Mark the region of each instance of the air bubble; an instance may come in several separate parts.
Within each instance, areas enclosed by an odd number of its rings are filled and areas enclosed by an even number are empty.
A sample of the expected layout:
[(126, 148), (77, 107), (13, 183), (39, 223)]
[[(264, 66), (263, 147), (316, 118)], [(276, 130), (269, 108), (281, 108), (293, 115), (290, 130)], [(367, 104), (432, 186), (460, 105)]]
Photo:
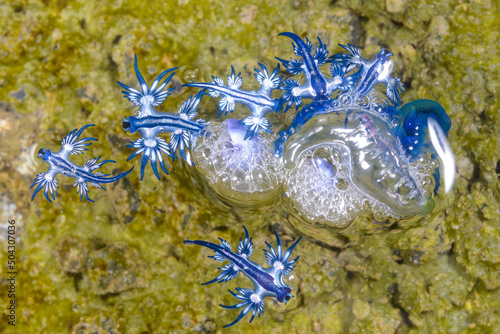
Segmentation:
[(396, 128), (400, 127), (401, 123), (399, 119), (395, 118), (394, 117), (391, 121), (391, 125), (395, 128)]
[[(423, 201), (431, 192), (435, 185), (433, 174), (437, 166), (436, 159), (419, 157), (412, 161), (402, 151), (393, 127), (401, 127), (400, 120), (387, 114), (375, 114), (376, 109), (366, 110), (352, 106), (339, 108), (340, 114), (319, 115), (311, 121), (327, 117), (327, 122), (309, 123), (298, 133), (289, 137), (290, 145), (297, 145), (293, 155), (285, 150), (283, 160), (274, 159), (274, 143), (269, 136), (258, 139), (243, 140), (246, 131), (239, 130), (235, 119), (228, 128), (224, 123), (207, 127), (210, 133), (199, 139), (194, 153), (198, 161), (197, 167), (219, 194), (223, 193), (226, 198), (247, 199), (250, 194), (255, 202), (265, 198), (264, 192), (283, 191), (285, 195), (281, 197), (288, 208), (310, 224), (318, 223), (334, 227), (346, 226), (362, 213), (383, 224), (393, 218), (414, 216), (422, 213)], [(368, 134), (358, 122), (345, 123), (345, 109), (350, 111), (349, 119), (366, 121), (370, 130)], [(372, 99), (370, 106), (375, 108), (386, 106), (384, 100)], [(287, 166), (285, 161), (293, 161), (292, 167)]]
[(429, 176), (425, 176), (423, 179), (422, 184), (423, 188), (429, 191), (431, 191), (434, 189), (435, 185), (435, 183), (434, 178), (433, 178)]
[(295, 283), (295, 276), (291, 273), (289, 274), (284, 275), (282, 279), (284, 284), (291, 288), (292, 290), (293, 291), (294, 291), (296, 287)]
[(387, 102), (385, 100), (378, 98), (376, 98), (371, 101), (371, 103), (370, 108), (374, 111), (378, 113), (382, 113), (387, 106)]
[(372, 216), (375, 221), (382, 223), (386, 222), (388, 219), (387, 215), (384, 213), (380, 211), (374, 211)]
[(213, 124), (209, 127), (210, 135), (206, 135), (199, 140), (193, 154), (198, 161), (197, 167), (207, 178), (208, 182), (215, 186), (217, 182), (223, 183), (218, 186), (223, 196), (229, 196), (229, 192), (234, 196), (231, 191), (235, 191), (243, 195), (250, 193), (255, 193), (265, 195), (265, 192), (276, 188), (279, 179), (272, 174), (276, 174), (275, 165), (275, 161), (272, 155), (272, 146), (270, 140), (249, 140), (243, 143), (233, 142), (227, 128), (227, 124), (231, 124), (233, 132), (232, 133), (236, 138), (240, 130), (236, 120), (227, 121), (219, 125)]
[(197, 80), (199, 72), (199, 69), (197, 68), (189, 68), (185, 70), (184, 70), (182, 74), (182, 77), (185, 82), (190, 83), (194, 82)]
[(336, 187), (340, 190), (345, 190), (349, 188), (349, 183), (347, 179), (338, 179), (336, 183)]
[(370, 104), (370, 99), (366, 96), (365, 95), (359, 103), (360, 106), (363, 107), (368, 107)]

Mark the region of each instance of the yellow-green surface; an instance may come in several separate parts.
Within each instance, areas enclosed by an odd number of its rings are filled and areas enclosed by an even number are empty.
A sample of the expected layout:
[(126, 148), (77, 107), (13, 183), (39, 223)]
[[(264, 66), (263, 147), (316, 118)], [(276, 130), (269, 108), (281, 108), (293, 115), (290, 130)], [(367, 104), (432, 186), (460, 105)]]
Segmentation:
[[(185, 332), (272, 333), (487, 333), (500, 332), (500, 105), (498, 100), (500, 15), (497, 1), (327, 1), (254, 1), (236, 6), (229, 1), (9, 1), (0, 5), (0, 212), (2, 229), (9, 218), (17, 220), (17, 327), (9, 326), (3, 314), (0, 323), (1, 333), (181, 333)], [(148, 82), (164, 68), (181, 67), (175, 78), (176, 94), (160, 107), (175, 112), (182, 101), (197, 90), (180, 89), (184, 77), (195, 74), (198, 80), (228, 73), (231, 64), (243, 72), (244, 85), (251, 85), (253, 68), (260, 61), (274, 65), (274, 57), (291, 57), (290, 41), (277, 33), (291, 31), (311, 39), (320, 36), (333, 53), (341, 51), (337, 43), (359, 45), (368, 56), (383, 46), (395, 54), (396, 72), (407, 86), (404, 101), (427, 97), (443, 104), (454, 123), (448, 137), (456, 155), (458, 172), (455, 185), (441, 212), (410, 226), (381, 227), (366, 221), (355, 222), (347, 231), (329, 232), (337, 242), (328, 245), (306, 237), (294, 252), (301, 257), (295, 271), (295, 298), (286, 306), (267, 301), (264, 315), (249, 325), (246, 318), (228, 330), (221, 329), (238, 315), (217, 305), (236, 302), (226, 289), (251, 285), (243, 276), (226, 284), (199, 285), (215, 276), (218, 263), (206, 258), (209, 250), (181, 245), (185, 238), (215, 241), (220, 236), (236, 245), (245, 223), (254, 239), (255, 260), (264, 263), (264, 241), (273, 241), (272, 230), (278, 230), (286, 244), (296, 236), (288, 227), (286, 214), (281, 209), (231, 208), (210, 197), (210, 193), (183, 170), (189, 167), (176, 162), (170, 168), (171, 174), (157, 181), (149, 167), (143, 182), (139, 182), (138, 159), (125, 162), (132, 150), (124, 146), (138, 137), (123, 133), (120, 121), (132, 111), (129, 103), (122, 97), (116, 81), (136, 85), (132, 61), (135, 52)], [(85, 133), (99, 139), (87, 154), (74, 158), (79, 163), (99, 154), (118, 163), (104, 168), (113, 174), (137, 165), (128, 178), (107, 187), (107, 191), (90, 189), (95, 203), (80, 202), (70, 179), (59, 177), (61, 187), (57, 201), (48, 204), (40, 193), (33, 203), (29, 187), (36, 174), (47, 169), (34, 154), (41, 147), (56, 148), (65, 134), (90, 122), (97, 125)], [(199, 110), (205, 118), (216, 117), (215, 101), (205, 98)], [(8, 283), (0, 281), (0, 308), (6, 313)], [(5, 278), (7, 255), (5, 240), (1, 238), (0, 269)]]

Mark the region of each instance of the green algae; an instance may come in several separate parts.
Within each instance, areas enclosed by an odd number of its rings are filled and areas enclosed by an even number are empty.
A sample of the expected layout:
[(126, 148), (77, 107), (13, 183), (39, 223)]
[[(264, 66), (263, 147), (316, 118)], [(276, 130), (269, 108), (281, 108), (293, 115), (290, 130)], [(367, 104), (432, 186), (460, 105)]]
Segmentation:
[[(179, 87), (188, 80), (226, 74), (231, 65), (241, 72), (246, 84), (252, 85), (252, 69), (260, 61), (272, 66), (275, 56), (287, 58), (291, 53), (290, 42), (277, 34), (289, 30), (303, 36), (320, 37), (333, 53), (341, 50), (336, 43), (360, 45), (368, 55), (385, 46), (395, 55), (396, 73), (408, 87), (403, 100), (434, 99), (443, 105), (454, 122), (448, 138), (456, 155), (458, 173), (452, 193), (440, 204), (442, 211), (416, 223), (379, 226), (363, 218), (345, 230), (337, 231), (328, 244), (305, 238), (295, 252), (301, 257), (295, 270), (295, 297), (285, 306), (268, 301), (264, 314), (249, 326), (244, 320), (230, 332), (427, 333), (497, 333), (500, 323), (500, 194), (499, 171), (500, 109), (498, 93), (500, 53), (498, 49), (500, 13), (495, 1), (355, 1), (253, 1), (244, 5), (219, 1), (196, 2), (187, 0), (160, 2), (117, 1), (97, 2), (43, 0), (1, 3), (0, 84), (0, 214), (3, 222), (15, 218), (18, 226), (18, 304), (16, 329), (0, 321), (0, 331), (7, 333), (143, 333), (222, 332), (222, 326), (232, 321), (237, 314), (217, 306), (235, 303), (226, 290), (250, 283), (241, 278), (224, 285), (199, 286), (216, 274), (216, 263), (205, 258), (211, 252), (181, 245), (185, 238), (212, 240), (221, 237), (234, 243), (241, 237), (241, 223), (249, 228), (256, 249), (262, 249), (276, 229), (287, 246), (294, 236), (289, 217), (278, 209), (233, 208), (217, 202), (200, 182), (184, 172), (187, 167), (175, 162), (168, 170), (172, 173), (158, 182), (150, 172), (141, 183), (137, 172), (102, 191), (91, 189), (92, 204), (79, 201), (69, 180), (61, 179), (60, 195), (52, 205), (40, 197), (30, 204), (32, 178), (46, 167), (34, 161), (38, 147), (55, 148), (65, 133), (90, 122), (97, 124), (86, 133), (99, 139), (84, 157), (74, 157), (80, 163), (99, 154), (118, 162), (106, 170), (114, 173), (130, 168), (128, 142), (137, 138), (122, 133), (121, 120), (132, 111), (115, 82), (135, 83), (131, 62), (135, 53), (148, 82), (162, 70), (176, 65), (180, 68), (173, 82), (178, 89), (160, 108), (173, 111), (194, 91)], [(205, 99), (200, 107), (201, 117), (213, 119), (215, 102)], [(6, 253), (2, 247), (0, 262), (5, 273)], [(253, 256), (261, 263), (265, 259), (260, 251)], [(0, 288), (4, 292), (8, 282), (0, 281)], [(9, 302), (1, 293), (1, 306)]]

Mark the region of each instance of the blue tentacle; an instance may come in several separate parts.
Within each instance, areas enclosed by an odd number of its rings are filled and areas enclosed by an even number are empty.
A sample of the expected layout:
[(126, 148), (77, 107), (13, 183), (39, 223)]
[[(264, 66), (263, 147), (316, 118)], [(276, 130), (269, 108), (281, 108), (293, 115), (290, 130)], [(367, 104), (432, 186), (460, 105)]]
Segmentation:
[(151, 88), (149, 88), (138, 67), (137, 55), (134, 55), (134, 65), (135, 73), (141, 87), (141, 91), (133, 88), (118, 81), (117, 83), (126, 90), (122, 92), (126, 98), (136, 105), (147, 105), (149, 104), (155, 106), (161, 104), (170, 94), (170, 93), (175, 87), (170, 88), (166, 90), (163, 90), (169, 82), (176, 72), (172, 73), (164, 80), (163, 84), (158, 85), (165, 75), (177, 69), (177, 67), (163, 71), (153, 82)]
[(239, 294), (234, 293), (230, 290), (228, 290), (232, 295), (238, 299), (243, 300), (243, 302), (233, 305), (228, 306), (224, 305), (219, 305), (222, 307), (228, 309), (235, 309), (240, 308), (246, 306), (240, 313), (234, 321), (229, 324), (224, 326), (224, 328), (230, 327), (237, 323), (247, 314), (253, 310), (251, 318), (249, 322), (252, 322), (256, 314), (260, 317), (264, 309), (264, 302), (262, 298), (251, 289), (237, 288), (236, 289)]

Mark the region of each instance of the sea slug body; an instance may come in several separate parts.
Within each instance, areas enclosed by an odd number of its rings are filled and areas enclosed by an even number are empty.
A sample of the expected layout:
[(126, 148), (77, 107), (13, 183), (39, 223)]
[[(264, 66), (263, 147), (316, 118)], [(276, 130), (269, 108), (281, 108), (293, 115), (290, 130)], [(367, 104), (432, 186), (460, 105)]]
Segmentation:
[(228, 74), (227, 86), (225, 86), (223, 80), (217, 77), (213, 77), (213, 83), (191, 83), (184, 85), (188, 87), (197, 87), (209, 90), (208, 94), (213, 97), (223, 96), (219, 103), (219, 116), (224, 112), (226, 116), (228, 112), (233, 112), (235, 108), (235, 103), (239, 103), (248, 107), (251, 111), (251, 115), (239, 121), (248, 129), (244, 139), (252, 138), (261, 130), (271, 133), (271, 124), (264, 116), (270, 112), (277, 112), (281, 109), (280, 100), (271, 98), (271, 92), (279, 87), (282, 77), (276, 75), (279, 71), (279, 64), (270, 75), (265, 65), (259, 63), (261, 70), (255, 68), (255, 76), (261, 87), (257, 92), (253, 91), (246, 91), (239, 88), (243, 82), (239, 73), (236, 77), (233, 66), (230, 77)]

